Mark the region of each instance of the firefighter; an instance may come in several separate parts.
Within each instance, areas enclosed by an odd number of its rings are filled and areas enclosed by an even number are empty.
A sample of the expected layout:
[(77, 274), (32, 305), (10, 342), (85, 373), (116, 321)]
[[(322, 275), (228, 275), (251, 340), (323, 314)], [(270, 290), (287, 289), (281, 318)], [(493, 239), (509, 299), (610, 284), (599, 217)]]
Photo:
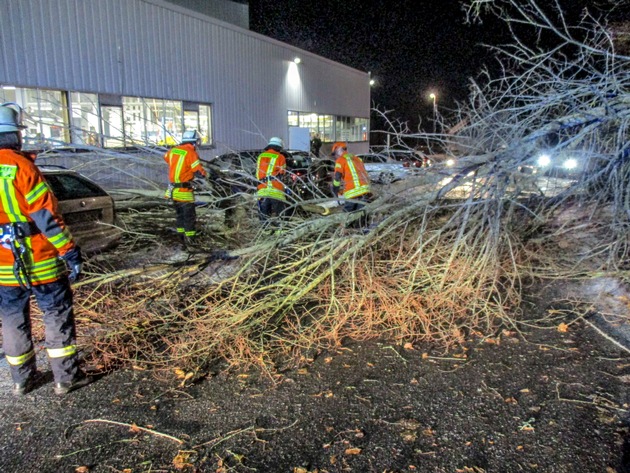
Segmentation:
[(264, 227), (271, 226), (277, 226), (276, 219), (282, 219), (286, 210), (286, 190), (283, 180), (286, 175), (286, 157), (283, 150), (283, 139), (276, 137), (272, 137), (263, 151), (257, 158), (257, 170), (256, 177), (259, 182), (257, 190), (259, 217)]
[[(333, 182), (333, 193), (335, 197), (340, 196), (346, 199), (343, 207), (345, 212), (354, 212), (361, 211), (362, 215), (358, 221), (358, 226), (365, 228), (367, 225), (367, 216), (364, 210), (364, 207), (370, 195), (370, 182), (369, 177), (361, 159), (347, 151), (347, 144), (344, 142), (335, 142), (332, 148), (332, 154), (335, 161), (335, 168)], [(343, 187), (343, 194), (339, 193)]]
[(0, 106), (0, 307), (2, 321), (3, 345), (13, 381), (12, 391), (16, 395), (26, 394), (35, 386), (36, 364), (31, 328), (29, 298), (33, 294), (42, 313), (45, 326), (45, 344), (54, 378), (54, 393), (62, 395), (86, 385), (93, 380), (79, 369), (72, 293), (70, 284), (79, 278), (82, 268), (82, 255), (58, 211), (57, 201), (34, 162), (35, 156), (22, 151), (21, 120), (21, 108), (17, 104), (5, 103)]
[(200, 136), (196, 130), (184, 132), (180, 145), (174, 147), (164, 155), (164, 159), (169, 166), (169, 186), (164, 196), (172, 200), (176, 214), (176, 230), (185, 249), (191, 249), (195, 248), (196, 226), (196, 216), (194, 188), (196, 178), (206, 178), (206, 172), (203, 168), (196, 150), (201, 142)]

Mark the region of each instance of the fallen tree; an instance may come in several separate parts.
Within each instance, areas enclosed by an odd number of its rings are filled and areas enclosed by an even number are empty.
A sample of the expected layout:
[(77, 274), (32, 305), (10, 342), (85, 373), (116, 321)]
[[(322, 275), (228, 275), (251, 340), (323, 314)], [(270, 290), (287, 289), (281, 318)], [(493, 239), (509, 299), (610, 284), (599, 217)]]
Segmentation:
[[(568, 26), (557, 3), (542, 10), (534, 0), (473, 0), (467, 5), (471, 20), (489, 7), (511, 27), (515, 43), (495, 50), (503, 72), (495, 78), (488, 71), (471, 83), (470, 99), (438, 128), (446, 130), (457, 124), (457, 133), (430, 134), (414, 133), (392, 121), (390, 130), (402, 144), (412, 138), (439, 148), (457, 163), (452, 169), (442, 161), (402, 185), (384, 188), (367, 208), (374, 226), (367, 235), (351, 227), (359, 215), (337, 214), (290, 220), (279, 235), (244, 234), (235, 260), (225, 261), (212, 255), (96, 276), (81, 283), (79, 300), (81, 316), (106, 328), (90, 338), (94, 358), (104, 367), (121, 362), (141, 363), (160, 369), (201, 370), (219, 358), (232, 365), (255, 364), (266, 368), (300, 355), (309, 349), (340, 344), (345, 338), (360, 339), (383, 337), (398, 341), (429, 340), (447, 349), (472, 333), (491, 334), (501, 323), (517, 327), (513, 314), (518, 310), (523, 280), (536, 277), (557, 278), (588, 277), (605, 272), (627, 278), (630, 165), (627, 132), (630, 113), (630, 57), (617, 53), (608, 27), (586, 13), (578, 26)], [(543, 151), (555, 158), (580, 159), (580, 167), (567, 178), (558, 177), (535, 162)], [(527, 44), (519, 35), (530, 28), (546, 43)], [(559, 190), (549, 193), (549, 182), (563, 180)], [(535, 175), (524, 174), (523, 169), (536, 169)], [(541, 187), (543, 173), (548, 183)]]

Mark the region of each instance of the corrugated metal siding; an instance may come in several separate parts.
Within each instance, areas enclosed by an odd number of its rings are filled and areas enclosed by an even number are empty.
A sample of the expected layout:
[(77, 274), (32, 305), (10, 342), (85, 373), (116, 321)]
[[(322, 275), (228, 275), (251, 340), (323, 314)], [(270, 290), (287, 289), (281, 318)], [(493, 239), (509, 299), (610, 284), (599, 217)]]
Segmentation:
[[(214, 137), (218, 144), (234, 148), (259, 147), (272, 135), (287, 135), (286, 111), (293, 110), (369, 118), (369, 88), (367, 74), (220, 21), (194, 15), (154, 0), (0, 0), (0, 13), (5, 20), (0, 31), (0, 83), (22, 86), (172, 99), (212, 103), (214, 108)], [(296, 54), (304, 61), (298, 68), (301, 85), (295, 89), (288, 84), (288, 71)]]

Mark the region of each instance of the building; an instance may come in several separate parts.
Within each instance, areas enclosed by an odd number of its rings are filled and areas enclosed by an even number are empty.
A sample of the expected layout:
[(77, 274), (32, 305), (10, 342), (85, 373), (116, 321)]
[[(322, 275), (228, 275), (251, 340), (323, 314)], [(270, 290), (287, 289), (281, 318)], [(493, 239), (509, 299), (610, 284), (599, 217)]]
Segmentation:
[(208, 158), (226, 151), (262, 147), (272, 135), (283, 137), (289, 148), (305, 149), (309, 132), (319, 132), (324, 144), (339, 140), (347, 140), (351, 151), (363, 152), (368, 150), (370, 99), (369, 74), (323, 58), (248, 30), (247, 5), (221, 0), (0, 0), (0, 7), (6, 20), (0, 30), (0, 101), (18, 102), (25, 109), (25, 142), (27, 147), (50, 150), (71, 149), (92, 156), (162, 155), (165, 146), (177, 143), (185, 129), (198, 129), (203, 136), (202, 157)]

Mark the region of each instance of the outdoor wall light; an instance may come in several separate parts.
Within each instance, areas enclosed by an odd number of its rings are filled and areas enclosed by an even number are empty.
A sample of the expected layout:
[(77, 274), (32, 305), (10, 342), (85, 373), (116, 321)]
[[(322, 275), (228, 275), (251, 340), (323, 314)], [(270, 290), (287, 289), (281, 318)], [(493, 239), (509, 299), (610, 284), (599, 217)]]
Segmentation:
[(301, 58), (297, 57), (295, 57), (293, 61), (296, 64), (300, 64), (301, 62)]

